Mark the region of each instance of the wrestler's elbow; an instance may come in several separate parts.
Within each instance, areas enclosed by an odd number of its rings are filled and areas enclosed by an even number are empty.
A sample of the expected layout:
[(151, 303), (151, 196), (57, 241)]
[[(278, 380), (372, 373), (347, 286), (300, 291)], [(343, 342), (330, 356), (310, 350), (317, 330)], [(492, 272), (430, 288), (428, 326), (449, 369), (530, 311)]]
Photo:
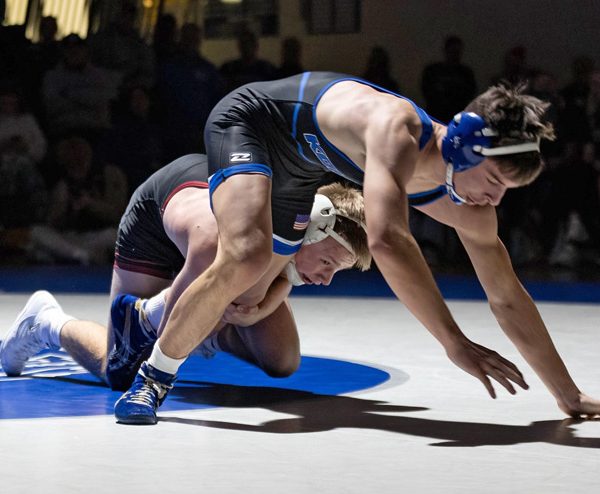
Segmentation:
[(388, 255), (395, 252), (403, 251), (407, 248), (414, 246), (415, 242), (413, 237), (409, 232), (396, 228), (383, 228), (379, 229), (369, 230), (368, 239), (369, 250), (375, 258)]

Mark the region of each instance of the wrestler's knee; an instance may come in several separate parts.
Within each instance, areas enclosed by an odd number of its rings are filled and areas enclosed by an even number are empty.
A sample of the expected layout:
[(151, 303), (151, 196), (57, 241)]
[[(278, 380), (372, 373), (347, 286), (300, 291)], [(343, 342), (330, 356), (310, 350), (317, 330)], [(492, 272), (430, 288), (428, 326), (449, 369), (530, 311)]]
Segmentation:
[(297, 352), (288, 352), (275, 359), (271, 359), (267, 362), (263, 363), (262, 368), (263, 370), (268, 376), (276, 378), (282, 378), (289, 377), (297, 371), (300, 364), (300, 354)]
[(222, 249), (224, 257), (229, 261), (237, 264), (237, 275), (244, 276), (256, 277), (262, 275), (268, 267), (272, 254), (272, 241), (271, 237), (256, 229), (252, 232), (246, 232), (237, 236), (230, 240), (224, 240)]

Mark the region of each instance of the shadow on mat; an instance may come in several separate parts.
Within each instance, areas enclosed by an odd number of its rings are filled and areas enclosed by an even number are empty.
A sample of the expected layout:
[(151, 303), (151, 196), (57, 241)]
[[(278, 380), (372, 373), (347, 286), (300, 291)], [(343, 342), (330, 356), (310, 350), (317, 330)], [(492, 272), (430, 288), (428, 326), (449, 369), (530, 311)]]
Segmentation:
[(379, 401), (343, 396), (334, 396), (314, 394), (309, 392), (269, 387), (242, 386), (185, 381), (180, 381), (170, 394), (169, 399), (192, 404), (201, 404), (232, 408), (260, 408), (297, 416), (293, 418), (278, 419), (255, 425), (220, 421), (187, 419), (174, 417), (160, 417), (160, 421), (223, 429), (283, 434), (319, 432), (341, 428), (353, 428), (379, 430), (439, 440), (431, 446), (468, 447), (492, 445), (511, 445), (540, 442), (575, 447), (600, 448), (600, 438), (579, 438), (572, 426), (584, 421), (570, 419), (534, 422), (525, 426), (467, 422), (458, 422), (389, 415), (401, 412), (424, 411), (428, 408), (393, 405)]

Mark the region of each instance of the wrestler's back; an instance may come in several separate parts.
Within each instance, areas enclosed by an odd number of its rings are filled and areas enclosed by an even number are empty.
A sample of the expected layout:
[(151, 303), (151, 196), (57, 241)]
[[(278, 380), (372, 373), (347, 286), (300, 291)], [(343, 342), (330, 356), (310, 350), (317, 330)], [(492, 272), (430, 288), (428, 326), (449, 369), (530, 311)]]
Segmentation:
[(319, 128), (331, 143), (340, 149), (364, 171), (367, 151), (367, 144), (370, 138), (370, 133), (379, 131), (382, 135), (382, 143), (393, 138), (393, 132), (406, 123), (410, 133), (418, 138), (421, 132), (422, 122), (412, 103), (391, 94), (382, 92), (368, 85), (355, 81), (350, 80), (339, 82), (332, 86), (324, 93), (319, 101), (316, 111)]

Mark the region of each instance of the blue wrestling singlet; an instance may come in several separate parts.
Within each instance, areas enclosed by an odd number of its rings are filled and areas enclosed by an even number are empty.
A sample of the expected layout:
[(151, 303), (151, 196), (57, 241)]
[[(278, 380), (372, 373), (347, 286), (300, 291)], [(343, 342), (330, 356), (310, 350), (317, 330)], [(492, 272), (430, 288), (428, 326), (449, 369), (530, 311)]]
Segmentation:
[[(205, 136), (209, 165), (211, 193), (226, 177), (239, 173), (260, 173), (272, 178), (272, 208), (278, 215), (278, 223), (274, 221), (275, 253), (293, 253), (299, 249), (305, 231), (293, 230), (298, 217), (309, 216), (314, 195), (325, 174), (329, 172), (362, 186), (365, 172), (339, 149), (329, 142), (319, 127), (316, 115), (317, 105), (326, 91), (340, 81), (354, 81), (394, 95), (411, 102), (423, 125), (418, 148), (423, 149), (433, 135), (433, 123), (427, 113), (408, 99), (360, 79), (341, 74), (325, 72), (305, 72), (285, 79), (248, 84), (229, 94), (213, 109), (206, 125)], [(409, 195), (410, 205), (422, 205), (445, 195), (445, 186), (435, 190)]]

